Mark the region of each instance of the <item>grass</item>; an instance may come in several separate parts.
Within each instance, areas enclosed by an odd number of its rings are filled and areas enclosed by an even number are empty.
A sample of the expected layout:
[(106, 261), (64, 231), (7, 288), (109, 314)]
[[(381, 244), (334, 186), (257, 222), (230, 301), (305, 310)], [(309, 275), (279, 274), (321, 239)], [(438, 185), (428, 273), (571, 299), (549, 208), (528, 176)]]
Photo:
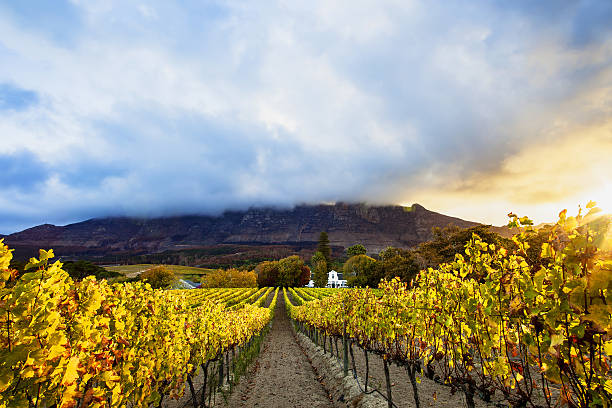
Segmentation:
[[(161, 265), (172, 271), (177, 275), (180, 275), (188, 279), (190, 278), (201, 277), (212, 271), (212, 269), (201, 268), (178, 265)], [(108, 266), (104, 268), (107, 270), (117, 272), (129, 277), (133, 277), (142, 272), (156, 266), (161, 266), (156, 264), (137, 264), (133, 265)]]

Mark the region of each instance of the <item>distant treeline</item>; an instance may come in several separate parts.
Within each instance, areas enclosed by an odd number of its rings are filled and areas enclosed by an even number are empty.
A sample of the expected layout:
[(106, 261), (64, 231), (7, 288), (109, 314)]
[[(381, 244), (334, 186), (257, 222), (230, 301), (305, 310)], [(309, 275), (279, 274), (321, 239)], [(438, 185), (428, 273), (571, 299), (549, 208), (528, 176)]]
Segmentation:
[[(511, 251), (517, 246), (514, 242), (492, 231), (489, 226), (482, 225), (468, 228), (461, 228), (451, 225), (446, 228), (433, 228), (433, 239), (412, 248), (399, 248), (389, 247), (376, 254), (370, 253), (366, 247), (358, 243), (344, 250), (337, 247), (330, 247), (326, 232), (322, 232), (319, 242), (290, 245), (233, 245), (229, 244), (141, 255), (123, 254), (89, 258), (94, 262), (76, 261), (66, 261), (66, 257), (61, 257), (66, 269), (75, 280), (87, 275), (93, 275), (99, 278), (111, 278), (117, 276), (93, 264), (155, 264), (197, 266), (218, 270), (207, 281), (201, 281), (205, 286), (216, 287), (238, 282), (228, 270), (254, 273), (246, 277), (240, 277), (241, 285), (278, 286), (303, 286), (312, 278), (317, 286), (326, 286), (328, 272), (333, 269), (342, 273), (350, 286), (364, 286), (377, 287), (380, 280), (398, 277), (403, 281), (410, 282), (420, 270), (454, 261), (455, 255), (462, 252), (474, 233), (486, 242), (504, 247)], [(548, 229), (544, 228), (530, 236), (530, 262), (539, 262), (539, 249), (548, 235)], [(14, 258), (12, 267), (21, 270), (26, 261)]]

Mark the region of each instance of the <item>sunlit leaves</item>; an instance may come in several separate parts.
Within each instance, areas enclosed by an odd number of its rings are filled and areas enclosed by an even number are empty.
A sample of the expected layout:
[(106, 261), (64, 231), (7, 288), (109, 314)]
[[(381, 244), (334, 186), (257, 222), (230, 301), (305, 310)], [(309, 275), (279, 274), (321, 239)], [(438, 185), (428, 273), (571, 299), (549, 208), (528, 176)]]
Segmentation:
[[(155, 290), (143, 283), (111, 285), (92, 277), (74, 283), (58, 262), (49, 265), (53, 251), (40, 251), (39, 259), (32, 258), (29, 264), (30, 272), (25, 274), (9, 289), (0, 289), (0, 407), (29, 406), (29, 400), (41, 407), (55, 405), (62, 407), (89, 406), (146, 406), (157, 403), (162, 394), (171, 394), (177, 397), (182, 394), (187, 374), (202, 363), (216, 357), (218, 353), (244, 343), (268, 324), (271, 316), (270, 310), (245, 304), (238, 310), (227, 310), (224, 303), (203, 298), (194, 302), (186, 291), (167, 291)], [(10, 251), (0, 241), (0, 271), (5, 272), (11, 257)], [(203, 293), (196, 290), (188, 293)], [(228, 290), (230, 296), (236, 292)]]
[[(398, 281), (382, 282), (378, 293), (370, 289), (343, 291), (332, 297), (291, 308), (292, 317), (327, 334), (340, 335), (343, 328), (361, 346), (404, 364), (417, 361), (433, 367), (448, 385), (477, 383), (481, 390), (501, 390), (512, 405), (526, 405), (535, 391), (535, 383), (526, 380), (525, 373), (530, 370), (532, 375), (542, 373), (546, 382), (562, 385), (561, 399), (567, 404), (584, 407), (600, 405), (611, 406), (609, 370), (612, 364), (612, 264), (610, 249), (610, 219), (599, 217), (595, 203), (589, 202), (587, 215), (568, 216), (566, 209), (559, 214), (559, 220), (539, 249), (540, 259), (528, 259), (529, 239), (535, 232), (530, 219), (510, 213), (510, 226), (520, 230), (512, 239), (518, 249), (514, 252), (484, 242), (475, 234), (462, 254), (456, 254), (454, 261), (420, 273), (410, 291)], [(545, 398), (552, 399), (549, 389), (540, 390)]]

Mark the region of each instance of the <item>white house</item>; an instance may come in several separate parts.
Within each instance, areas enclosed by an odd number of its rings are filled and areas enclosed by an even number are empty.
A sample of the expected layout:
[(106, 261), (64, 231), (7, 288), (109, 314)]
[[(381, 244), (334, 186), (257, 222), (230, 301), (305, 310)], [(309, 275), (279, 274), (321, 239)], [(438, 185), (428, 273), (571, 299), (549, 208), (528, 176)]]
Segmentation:
[(342, 273), (339, 273), (334, 270), (331, 270), (328, 274), (328, 282), (326, 286), (326, 287), (331, 288), (344, 288), (348, 287), (347, 284), (347, 280), (343, 279)]
[[(347, 281), (343, 279), (342, 273), (339, 273), (333, 270), (328, 273), (328, 282), (326, 286), (328, 288), (344, 288), (348, 287), (347, 285)], [(314, 280), (311, 279), (306, 286), (309, 287), (315, 287)]]
[(200, 285), (196, 283), (188, 280), (183, 279), (179, 279), (172, 287), (172, 289), (194, 289), (196, 288)]

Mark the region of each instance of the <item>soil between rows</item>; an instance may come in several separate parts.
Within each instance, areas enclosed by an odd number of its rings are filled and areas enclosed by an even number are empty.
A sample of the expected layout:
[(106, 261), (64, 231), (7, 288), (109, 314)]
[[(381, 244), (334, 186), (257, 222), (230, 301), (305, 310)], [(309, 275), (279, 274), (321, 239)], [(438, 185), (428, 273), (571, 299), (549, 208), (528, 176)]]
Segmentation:
[(335, 407), (322, 384), (317, 380), (318, 376), (308, 359), (296, 341), (285, 307), (284, 297), (279, 293), (272, 328), (266, 337), (260, 354), (246, 376), (242, 378), (228, 399), (227, 404), (221, 402), (220, 406), (239, 407), (243, 408), (252, 407), (280, 408), (291, 407)]
[[(259, 355), (245, 376), (241, 378), (226, 401), (219, 394), (215, 398), (215, 408), (232, 407), (248, 408), (253, 407), (332, 407), (347, 406), (334, 401), (328, 392), (306, 354), (298, 344), (286, 310), (284, 296), (279, 292), (275, 314), (270, 332), (266, 336)], [(422, 407), (456, 408), (466, 406), (465, 399), (462, 392), (451, 393), (451, 389), (421, 376), (421, 383), (417, 385)], [(393, 402), (399, 408), (411, 408), (415, 406), (412, 390), (405, 368), (390, 364)], [(382, 360), (380, 356), (369, 354), (369, 390), (376, 388), (386, 395)], [(365, 377), (365, 357), (362, 349), (354, 346), (355, 367), (361, 380), (359, 386), (364, 387), (363, 381)], [(179, 401), (163, 405), (168, 408), (193, 407), (190, 396), (186, 393), (185, 397)], [(475, 398), (476, 407), (484, 408), (494, 405)], [(265, 303), (269, 305), (274, 294), (272, 290)], [(199, 386), (200, 378), (194, 378), (194, 382)], [(496, 402), (502, 402), (497, 395)]]

